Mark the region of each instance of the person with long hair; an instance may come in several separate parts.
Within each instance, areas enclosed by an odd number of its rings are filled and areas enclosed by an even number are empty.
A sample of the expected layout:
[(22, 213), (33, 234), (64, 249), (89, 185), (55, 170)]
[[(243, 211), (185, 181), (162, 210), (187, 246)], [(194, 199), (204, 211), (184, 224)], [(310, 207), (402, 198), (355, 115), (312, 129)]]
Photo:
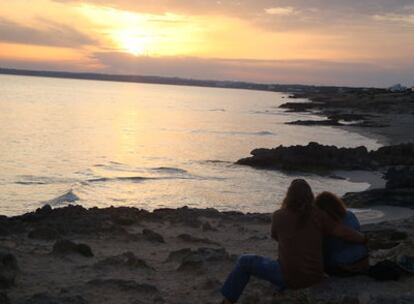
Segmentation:
[[(361, 273), (367, 271), (369, 267), (368, 252), (367, 246), (348, 242), (341, 239), (329, 236), (324, 241), (324, 258), (325, 270), (328, 274), (340, 276), (348, 276)], [(348, 227), (356, 231), (360, 231), (360, 224), (354, 213), (346, 208), (345, 204), (341, 199), (331, 192), (322, 192), (315, 198), (315, 205), (331, 217), (331, 219)]]
[(350, 229), (333, 220), (319, 209), (314, 207), (314, 195), (308, 183), (302, 179), (294, 179), (290, 185), (282, 204), (281, 208), (273, 213), (271, 231), (272, 238), (278, 242), (278, 250), (279, 256), (277, 260), (256, 255), (244, 255), (240, 256), (234, 269), (228, 276), (221, 289), (224, 299), (222, 303), (227, 304), (237, 302), (249, 280), (251, 275), (270, 282), (279, 290), (305, 288), (317, 283), (323, 278), (324, 270), (323, 265), (322, 242), (325, 235), (333, 235), (357, 243), (366, 243), (366, 238), (360, 233)]

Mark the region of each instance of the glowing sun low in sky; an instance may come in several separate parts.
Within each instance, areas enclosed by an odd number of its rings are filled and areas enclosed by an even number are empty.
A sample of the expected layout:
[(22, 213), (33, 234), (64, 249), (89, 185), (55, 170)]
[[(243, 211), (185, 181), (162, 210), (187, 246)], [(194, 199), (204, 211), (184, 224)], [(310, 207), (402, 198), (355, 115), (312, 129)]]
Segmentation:
[(123, 31), (116, 34), (116, 39), (121, 49), (127, 52), (136, 56), (149, 54), (149, 46), (150, 42), (148, 37), (145, 37), (142, 33), (138, 33), (130, 31)]

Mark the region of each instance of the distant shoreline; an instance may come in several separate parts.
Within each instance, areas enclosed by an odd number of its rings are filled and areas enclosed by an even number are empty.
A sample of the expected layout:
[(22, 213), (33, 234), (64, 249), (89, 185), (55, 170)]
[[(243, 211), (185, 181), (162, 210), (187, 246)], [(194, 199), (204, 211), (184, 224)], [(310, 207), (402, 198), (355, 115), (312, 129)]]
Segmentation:
[(143, 75), (121, 74), (90, 73), (80, 72), (50, 71), (4, 68), (0, 68), (0, 74), (7, 75), (42, 77), (86, 80), (109, 81), (120, 82), (158, 84), (168, 85), (187, 86), (238, 89), (288, 93), (305, 93), (318, 92), (322, 93), (336, 92), (342, 89), (347, 89), (358, 90), (363, 88), (355, 88), (339, 86), (323, 86), (311, 85), (289, 84), (271, 84), (259, 83), (231, 80), (209, 80), (193, 79), (177, 77), (170, 77)]

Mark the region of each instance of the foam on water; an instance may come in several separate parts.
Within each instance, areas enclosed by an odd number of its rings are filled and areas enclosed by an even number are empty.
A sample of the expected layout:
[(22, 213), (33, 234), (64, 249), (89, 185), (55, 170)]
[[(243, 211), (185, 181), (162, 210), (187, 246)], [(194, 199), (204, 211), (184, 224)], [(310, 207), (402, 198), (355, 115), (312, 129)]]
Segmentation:
[(74, 193), (72, 189), (57, 197), (47, 201), (42, 202), (42, 204), (48, 204), (52, 206), (60, 206), (64, 204), (71, 203), (75, 202), (79, 200), (79, 197), (75, 194)]

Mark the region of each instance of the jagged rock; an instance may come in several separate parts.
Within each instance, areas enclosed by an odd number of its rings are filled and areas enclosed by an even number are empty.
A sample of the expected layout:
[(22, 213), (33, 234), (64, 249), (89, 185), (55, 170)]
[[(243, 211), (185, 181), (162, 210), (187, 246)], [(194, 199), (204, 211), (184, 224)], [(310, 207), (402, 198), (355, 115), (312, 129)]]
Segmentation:
[(133, 270), (136, 269), (153, 269), (153, 268), (149, 266), (145, 260), (136, 257), (134, 253), (132, 252), (126, 252), (120, 255), (109, 257), (98, 262), (94, 265), (94, 267), (99, 269), (108, 267), (126, 267)]
[(76, 296), (68, 296), (58, 297), (50, 296), (49, 294), (45, 293), (40, 293), (34, 295), (28, 299), (23, 303), (28, 304), (88, 304), (88, 302), (82, 297), (78, 295)]
[(393, 167), (389, 169), (388, 170), (384, 176), (387, 181), (386, 186), (387, 189), (408, 188), (414, 188), (414, 166), (400, 166), (398, 167)]
[(0, 292), (0, 303), (3, 304), (10, 304), (10, 301), (8, 295), (4, 292)]
[(165, 243), (165, 241), (162, 235), (149, 229), (143, 229), (143, 231), (142, 233), (145, 239), (152, 242)]
[(145, 283), (137, 283), (137, 282), (133, 280), (111, 279), (95, 279), (97, 280), (92, 280), (87, 282), (88, 285), (91, 285), (96, 287), (111, 288), (118, 288), (125, 292), (132, 291), (138, 292), (141, 293), (149, 293), (151, 294), (159, 292), (156, 286)]
[(372, 152), (372, 153), (375, 158), (375, 160), (384, 166), (396, 166), (400, 165), (409, 166), (414, 166), (414, 143), (405, 143), (401, 144), (392, 146), (387, 146), (381, 147), (377, 150)]
[(202, 226), (202, 230), (203, 232), (210, 231), (217, 231), (217, 229), (212, 226), (209, 222), (205, 222)]
[(206, 238), (200, 238), (192, 236), (188, 234), (181, 234), (176, 237), (183, 241), (191, 243), (202, 243), (214, 245), (220, 246), (221, 245), (217, 242), (212, 241)]
[(8, 218), (5, 216), (0, 215), (0, 236), (5, 236), (10, 234), (10, 229), (8, 221)]
[(236, 162), (238, 164), (262, 168), (270, 168), (286, 170), (313, 171), (320, 171), (336, 169), (345, 169), (354, 170), (359, 169), (376, 168), (369, 156), (368, 150), (364, 147), (350, 148), (339, 148), (332, 146), (321, 145), (312, 141), (306, 146), (294, 146), (286, 147), (282, 146), (272, 149), (255, 149), (250, 153), (254, 156), (241, 159)]
[(261, 241), (268, 240), (269, 238), (268, 236), (264, 235), (256, 235), (249, 237), (248, 240)]
[(60, 235), (58, 231), (56, 229), (47, 227), (38, 227), (31, 231), (28, 235), (29, 238), (44, 240), (54, 240), (58, 239)]
[(187, 254), (182, 256), (181, 262), (177, 270), (179, 271), (198, 270), (204, 266), (206, 262), (229, 262), (233, 260), (232, 258), (224, 248), (214, 249), (216, 248), (199, 248), (193, 252), (192, 250)]
[(414, 143), (409, 143), (392, 146), (382, 147), (375, 151), (368, 151), (364, 146), (353, 148), (338, 148), (334, 146), (321, 145), (312, 141), (306, 146), (299, 146), (301, 145), (287, 147), (281, 146), (271, 149), (256, 149), (251, 152), (252, 156), (238, 160), (235, 164), (248, 165), (253, 167), (288, 170), (309, 171), (317, 172), (341, 169), (346, 170), (359, 170), (376, 169), (387, 166), (402, 165), (414, 165)]
[(67, 240), (59, 240), (54, 244), (52, 253), (54, 254), (61, 255), (73, 254), (74, 253), (87, 257), (93, 257), (94, 255), (91, 249), (88, 245), (84, 244), (77, 244), (71, 241)]
[(17, 260), (14, 255), (13, 255), (9, 253), (0, 252), (0, 288), (8, 288), (14, 285), (18, 270), (18, 267)]
[(323, 120), (298, 120), (294, 121), (286, 122), (286, 124), (293, 125), (314, 126), (340, 126), (344, 125), (342, 124), (336, 120), (330, 119), (327, 119)]
[(206, 289), (210, 289), (217, 290), (221, 287), (222, 283), (217, 278), (213, 278), (207, 277), (205, 281), (203, 283), (202, 288)]
[(291, 112), (306, 112), (312, 109), (317, 109), (321, 107), (322, 103), (312, 102), (288, 102), (279, 106), (280, 108), (287, 109)]
[(368, 246), (371, 251), (382, 249), (389, 249), (394, 247), (400, 244), (400, 243), (408, 238), (408, 233), (394, 229), (380, 229), (370, 230), (364, 227), (364, 232), (368, 238)]
[(175, 261), (180, 261), (185, 257), (191, 254), (192, 252), (193, 251), (189, 248), (184, 248), (179, 250), (170, 252), (168, 257), (166, 261), (166, 262)]
[(167, 220), (172, 223), (177, 224), (183, 225), (194, 228), (199, 228), (203, 223), (199, 220), (199, 216), (205, 215), (210, 213), (220, 213), (214, 209), (204, 209), (203, 211), (195, 209), (189, 208), (185, 206), (177, 209), (166, 208), (158, 209), (154, 210), (153, 215), (162, 218), (163, 220)]
[(403, 207), (414, 209), (414, 188), (406, 188), (404, 189), (375, 189), (359, 192), (348, 192), (342, 197), (345, 202), (349, 207), (362, 208), (377, 205), (385, 205)]
[(414, 303), (414, 294), (413, 292), (409, 292), (407, 293), (402, 294), (384, 295), (376, 296), (374, 295), (369, 299), (368, 304), (410, 304)]

